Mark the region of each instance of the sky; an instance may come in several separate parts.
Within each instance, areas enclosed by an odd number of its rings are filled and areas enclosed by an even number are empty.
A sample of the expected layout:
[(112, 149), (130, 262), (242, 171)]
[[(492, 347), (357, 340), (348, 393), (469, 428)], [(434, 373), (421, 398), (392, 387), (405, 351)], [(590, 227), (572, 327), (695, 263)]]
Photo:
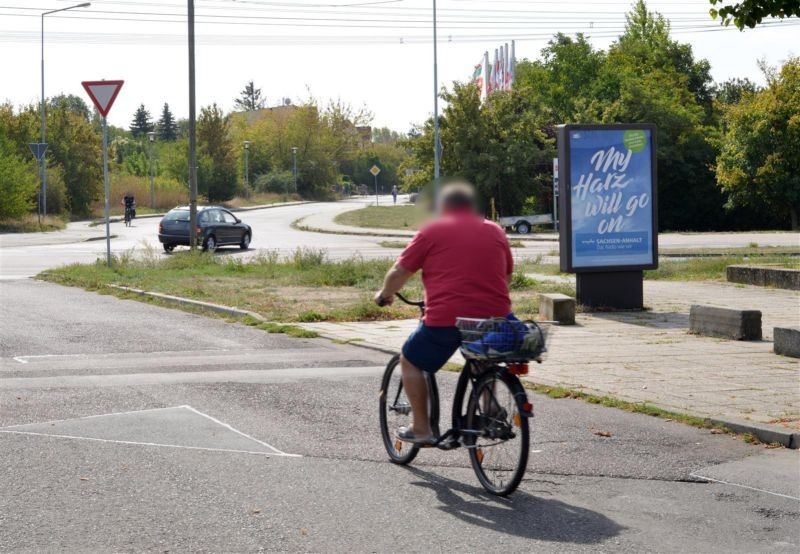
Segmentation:
[[(312, 96), (323, 103), (338, 98), (357, 107), (364, 105), (374, 114), (373, 125), (405, 132), (433, 113), (433, 83), (432, 0), (196, 0), (196, 54), (198, 107), (215, 102), (228, 112), (239, 92), (251, 78), (261, 88), (268, 105), (277, 105), (286, 97), (298, 104)], [(126, 82), (109, 115), (110, 124), (127, 127), (137, 106), (143, 103), (156, 119), (166, 101), (179, 119), (188, 116), (188, 65), (186, 7), (185, 0), (94, 0), (89, 7), (45, 16), (45, 95), (75, 94), (89, 101), (79, 82), (86, 80), (122, 79)], [(440, 86), (468, 79), (484, 53), (515, 39), (517, 59), (536, 59), (554, 32), (586, 33), (595, 47), (607, 48), (624, 29), (624, 15), (632, 3), (626, 0), (571, 1), (547, 0), (438, 0), (438, 76)], [(708, 0), (657, 0), (647, 5), (671, 19), (674, 38), (692, 45), (696, 57), (709, 59), (715, 81), (741, 76), (764, 83), (756, 62), (762, 58), (773, 66), (800, 52), (800, 20), (773, 21), (753, 30), (722, 29), (708, 14)], [(0, 0), (0, 99), (18, 106), (40, 100), (41, 14), (44, 10), (68, 7), (82, 0)]]

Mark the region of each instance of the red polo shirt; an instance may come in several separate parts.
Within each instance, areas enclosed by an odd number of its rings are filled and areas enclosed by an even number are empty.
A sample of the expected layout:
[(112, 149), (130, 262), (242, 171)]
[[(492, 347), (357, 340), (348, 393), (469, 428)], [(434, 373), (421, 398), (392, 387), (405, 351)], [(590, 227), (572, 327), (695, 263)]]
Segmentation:
[(513, 272), (513, 258), (505, 232), (497, 225), (469, 211), (447, 211), (443, 216), (420, 229), (398, 259), (398, 264), (406, 270), (413, 273), (421, 269), (425, 295), (426, 310), (424, 324), (434, 327), (454, 326), (457, 317), (473, 317), (477, 318), (504, 317), (511, 312), (511, 302), (508, 289), (507, 276)]

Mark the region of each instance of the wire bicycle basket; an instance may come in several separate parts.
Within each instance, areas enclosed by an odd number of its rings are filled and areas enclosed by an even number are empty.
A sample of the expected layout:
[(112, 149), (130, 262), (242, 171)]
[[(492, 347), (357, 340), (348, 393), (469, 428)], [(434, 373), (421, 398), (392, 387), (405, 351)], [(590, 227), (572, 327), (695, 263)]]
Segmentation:
[(468, 359), (479, 360), (510, 361), (528, 361), (532, 360), (541, 361), (547, 349), (547, 342), (551, 324), (529, 320), (523, 321), (514, 319), (498, 318), (481, 319), (475, 318), (457, 318), (456, 325), (461, 332), (462, 342), (460, 349), (463, 356)]

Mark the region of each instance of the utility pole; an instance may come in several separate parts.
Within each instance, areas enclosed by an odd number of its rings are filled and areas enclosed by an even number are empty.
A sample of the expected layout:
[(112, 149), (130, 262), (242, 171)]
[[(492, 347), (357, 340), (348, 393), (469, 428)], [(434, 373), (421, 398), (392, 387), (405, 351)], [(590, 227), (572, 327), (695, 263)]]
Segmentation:
[(295, 195), (297, 192), (297, 155), (298, 147), (292, 147), (293, 159), (293, 179), (294, 189)]
[(441, 147), (439, 135), (438, 89), (438, 63), (437, 40), (437, 19), (436, 0), (433, 0), (433, 61), (434, 83), (434, 204), (438, 209), (438, 201), (440, 182), (440, 165)]
[[(40, 110), (41, 114), (41, 143), (46, 144), (45, 104), (44, 65), (44, 16), (78, 8), (90, 7), (91, 3), (88, 2), (63, 8), (44, 12), (41, 15), (41, 105)], [(41, 180), (42, 184), (40, 194), (41, 201), (40, 203), (42, 215), (46, 215), (46, 194), (47, 190), (46, 169), (46, 158), (42, 155), (41, 164)]]
[(197, 164), (196, 141), (196, 105), (195, 82), (195, 19), (194, 0), (188, 0), (188, 42), (189, 64), (189, 167), (190, 203), (190, 248), (194, 251), (197, 247)]
[(244, 141), (245, 162), (244, 173), (245, 184), (249, 187), (249, 153), (250, 141)]
[(155, 136), (155, 132), (150, 131), (148, 134), (150, 146), (150, 204), (151, 208), (155, 209), (154, 177), (154, 163), (153, 156)]

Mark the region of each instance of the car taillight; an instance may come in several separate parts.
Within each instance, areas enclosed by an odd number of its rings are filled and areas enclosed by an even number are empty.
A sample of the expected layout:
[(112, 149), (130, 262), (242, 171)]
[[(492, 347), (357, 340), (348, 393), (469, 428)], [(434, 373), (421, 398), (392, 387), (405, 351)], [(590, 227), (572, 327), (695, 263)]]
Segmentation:
[(202, 235), (203, 232), (201, 227), (198, 226), (196, 229), (196, 233), (198, 236)]
[(509, 373), (516, 375), (524, 375), (528, 374), (529, 368), (528, 363), (511, 363), (508, 365)]
[(160, 223), (158, 229), (159, 233), (162, 234), (164, 229), (163, 224)]

